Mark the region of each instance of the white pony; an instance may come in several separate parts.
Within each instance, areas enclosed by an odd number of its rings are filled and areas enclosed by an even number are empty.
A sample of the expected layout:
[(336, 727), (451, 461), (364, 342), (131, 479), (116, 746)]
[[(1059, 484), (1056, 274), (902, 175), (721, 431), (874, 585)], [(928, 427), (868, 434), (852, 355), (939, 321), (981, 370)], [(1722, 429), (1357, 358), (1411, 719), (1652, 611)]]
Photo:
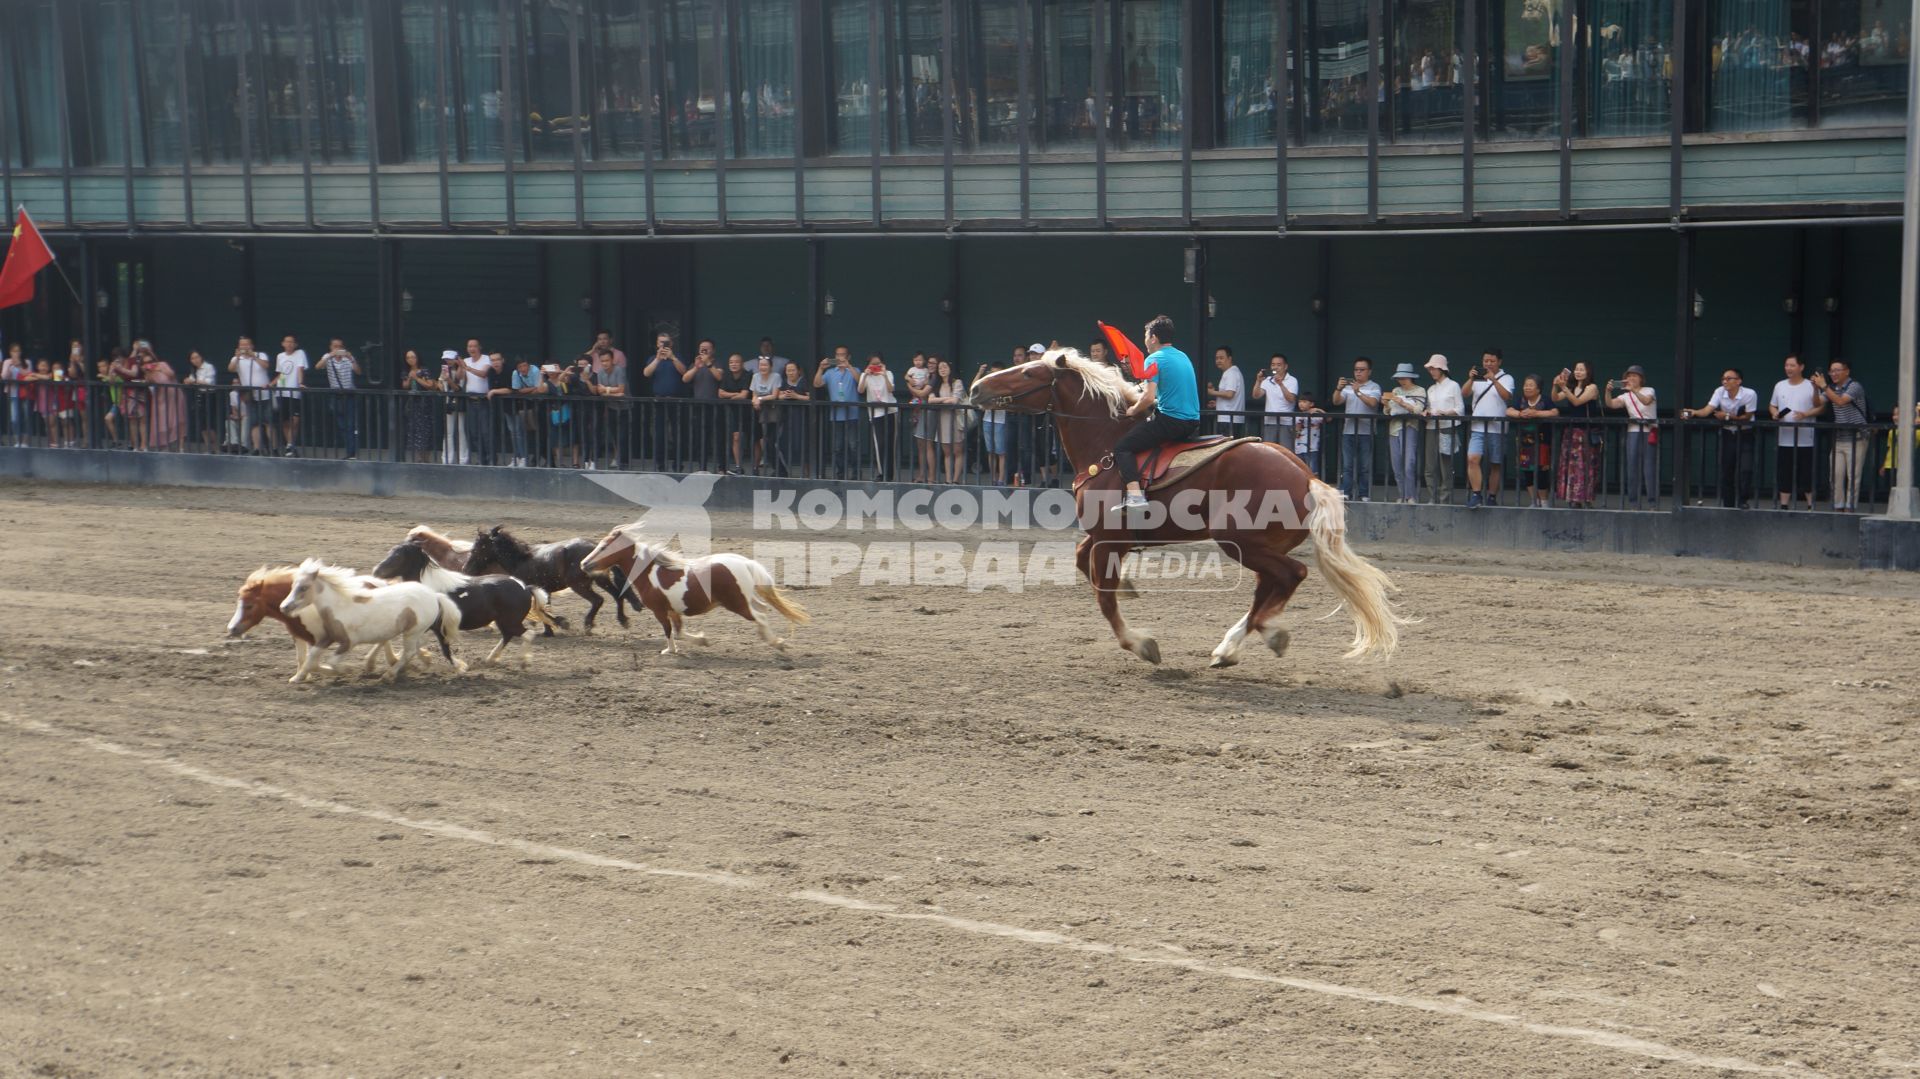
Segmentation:
[(629, 591), (659, 621), (669, 641), (661, 654), (678, 654), (680, 638), (706, 643), (704, 634), (684, 629), (684, 618), (703, 615), (720, 606), (754, 623), (765, 642), (782, 651), (786, 640), (775, 633), (769, 616), (776, 613), (796, 625), (809, 623), (811, 616), (782, 592), (765, 566), (740, 554), (722, 553), (689, 559), (665, 546), (643, 540), (642, 521), (612, 529), (580, 563), (587, 573), (602, 573), (617, 567), (625, 573)]
[[(309, 679), (319, 657), (330, 647), (342, 653), (356, 645), (401, 639), (400, 656), (381, 679), (389, 683), (396, 681), (416, 657), (429, 632), (438, 639), (443, 655), (459, 670), (466, 666), (452, 656), (448, 638), (457, 635), (461, 614), (452, 599), (418, 583), (400, 582), (369, 589), (357, 585), (355, 571), (328, 565), (310, 557), (296, 569), (290, 593), (281, 605), (281, 611), (291, 617), (310, 607), (318, 614), (319, 628), (306, 660), (290, 681), (296, 683)], [(369, 654), (367, 671), (378, 652), (377, 648)]]

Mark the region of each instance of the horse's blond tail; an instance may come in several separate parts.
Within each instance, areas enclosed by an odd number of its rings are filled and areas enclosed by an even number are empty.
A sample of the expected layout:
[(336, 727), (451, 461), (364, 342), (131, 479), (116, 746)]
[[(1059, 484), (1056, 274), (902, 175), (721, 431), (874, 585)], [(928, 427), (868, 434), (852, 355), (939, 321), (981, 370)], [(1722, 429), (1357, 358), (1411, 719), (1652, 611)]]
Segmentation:
[(531, 599), (529, 617), (536, 622), (553, 629), (567, 628), (565, 620), (552, 613), (549, 607), (550, 595), (543, 589), (536, 587), (529, 588)]
[(1394, 610), (1387, 596), (1399, 590), (1385, 573), (1365, 560), (1347, 545), (1345, 498), (1338, 489), (1316, 478), (1311, 481), (1310, 491), (1313, 504), (1306, 523), (1315, 544), (1316, 564), (1354, 619), (1355, 629), (1353, 644), (1345, 659), (1371, 654), (1389, 658), (1397, 647), (1400, 626), (1412, 622)]
[(795, 624), (808, 624), (811, 619), (807, 612), (791, 600), (774, 583), (758, 584), (755, 589), (756, 595), (789, 621)]

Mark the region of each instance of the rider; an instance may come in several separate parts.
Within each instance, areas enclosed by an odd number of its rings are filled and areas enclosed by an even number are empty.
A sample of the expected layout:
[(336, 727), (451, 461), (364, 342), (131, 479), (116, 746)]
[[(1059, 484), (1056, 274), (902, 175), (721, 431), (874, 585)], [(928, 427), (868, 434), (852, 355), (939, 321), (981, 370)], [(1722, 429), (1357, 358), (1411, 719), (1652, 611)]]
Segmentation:
[(1125, 483), (1125, 497), (1119, 509), (1128, 510), (1146, 506), (1136, 455), (1163, 444), (1188, 440), (1200, 423), (1197, 378), (1190, 358), (1172, 345), (1174, 328), (1171, 318), (1159, 314), (1145, 326), (1144, 342), (1150, 353), (1144, 357), (1118, 334), (1108, 333), (1129, 347), (1115, 347), (1129, 361), (1133, 376), (1142, 383), (1140, 396), (1127, 411), (1128, 416), (1146, 416), (1145, 420), (1128, 430), (1114, 445), (1114, 461)]

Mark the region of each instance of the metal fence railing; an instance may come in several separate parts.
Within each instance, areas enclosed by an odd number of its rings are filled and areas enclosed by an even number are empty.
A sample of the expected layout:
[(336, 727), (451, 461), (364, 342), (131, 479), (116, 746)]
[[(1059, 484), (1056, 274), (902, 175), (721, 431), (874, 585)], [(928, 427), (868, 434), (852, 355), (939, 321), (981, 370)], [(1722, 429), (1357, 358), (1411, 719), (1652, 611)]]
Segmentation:
[[(701, 470), (814, 479), (1061, 486), (1069, 472), (1049, 415), (1005, 413), (994, 419), (971, 406), (929, 403), (876, 406), (808, 400), (750, 403), (682, 398), (606, 397), (584, 392), (495, 393), (485, 396), (429, 391), (242, 388), (220, 385), (34, 381), (0, 386), (0, 432), (8, 444), (476, 465), (683, 472)], [(1252, 434), (1292, 448), (1324, 479), (1357, 500), (1462, 503), (1477, 489), (1492, 505), (1650, 509), (1684, 505), (1817, 508), (1884, 506), (1894, 478), (1887, 462), (1892, 424), (1839, 425), (1604, 417), (1525, 420), (1208, 412), (1200, 433)]]

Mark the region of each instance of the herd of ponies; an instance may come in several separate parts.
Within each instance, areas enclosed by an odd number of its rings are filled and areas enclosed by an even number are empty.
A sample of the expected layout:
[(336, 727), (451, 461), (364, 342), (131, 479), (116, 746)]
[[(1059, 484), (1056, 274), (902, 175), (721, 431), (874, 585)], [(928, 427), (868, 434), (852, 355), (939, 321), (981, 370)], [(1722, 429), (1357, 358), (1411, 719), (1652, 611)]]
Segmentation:
[[(765, 643), (784, 651), (785, 639), (774, 631), (774, 614), (796, 625), (808, 623), (809, 615), (778, 588), (768, 568), (744, 556), (724, 552), (693, 559), (644, 538), (643, 521), (612, 528), (598, 543), (583, 537), (530, 545), (498, 525), (480, 530), (472, 541), (458, 541), (424, 526), (416, 526), (367, 574), (312, 558), (299, 564), (257, 569), (242, 583), (227, 635), (238, 639), (268, 617), (283, 624), (296, 643), (296, 668), (290, 682), (303, 683), (357, 646), (369, 646), (361, 672), (369, 676), (383, 662), (382, 682), (393, 683), (415, 662), (432, 663), (435, 652), (460, 673), (469, 668), (453, 651), (461, 633), (494, 627), (500, 639), (481, 662), (493, 665), (535, 622), (549, 638), (569, 623), (549, 608), (553, 595), (569, 589), (588, 603), (581, 630), (588, 635), (609, 597), (620, 625), (628, 626), (627, 605), (646, 608), (658, 621), (668, 641), (661, 654), (679, 654), (682, 640), (705, 643), (705, 635), (685, 628), (685, 621), (720, 607), (754, 623)], [(522, 642), (520, 664), (528, 663), (531, 642)]]

